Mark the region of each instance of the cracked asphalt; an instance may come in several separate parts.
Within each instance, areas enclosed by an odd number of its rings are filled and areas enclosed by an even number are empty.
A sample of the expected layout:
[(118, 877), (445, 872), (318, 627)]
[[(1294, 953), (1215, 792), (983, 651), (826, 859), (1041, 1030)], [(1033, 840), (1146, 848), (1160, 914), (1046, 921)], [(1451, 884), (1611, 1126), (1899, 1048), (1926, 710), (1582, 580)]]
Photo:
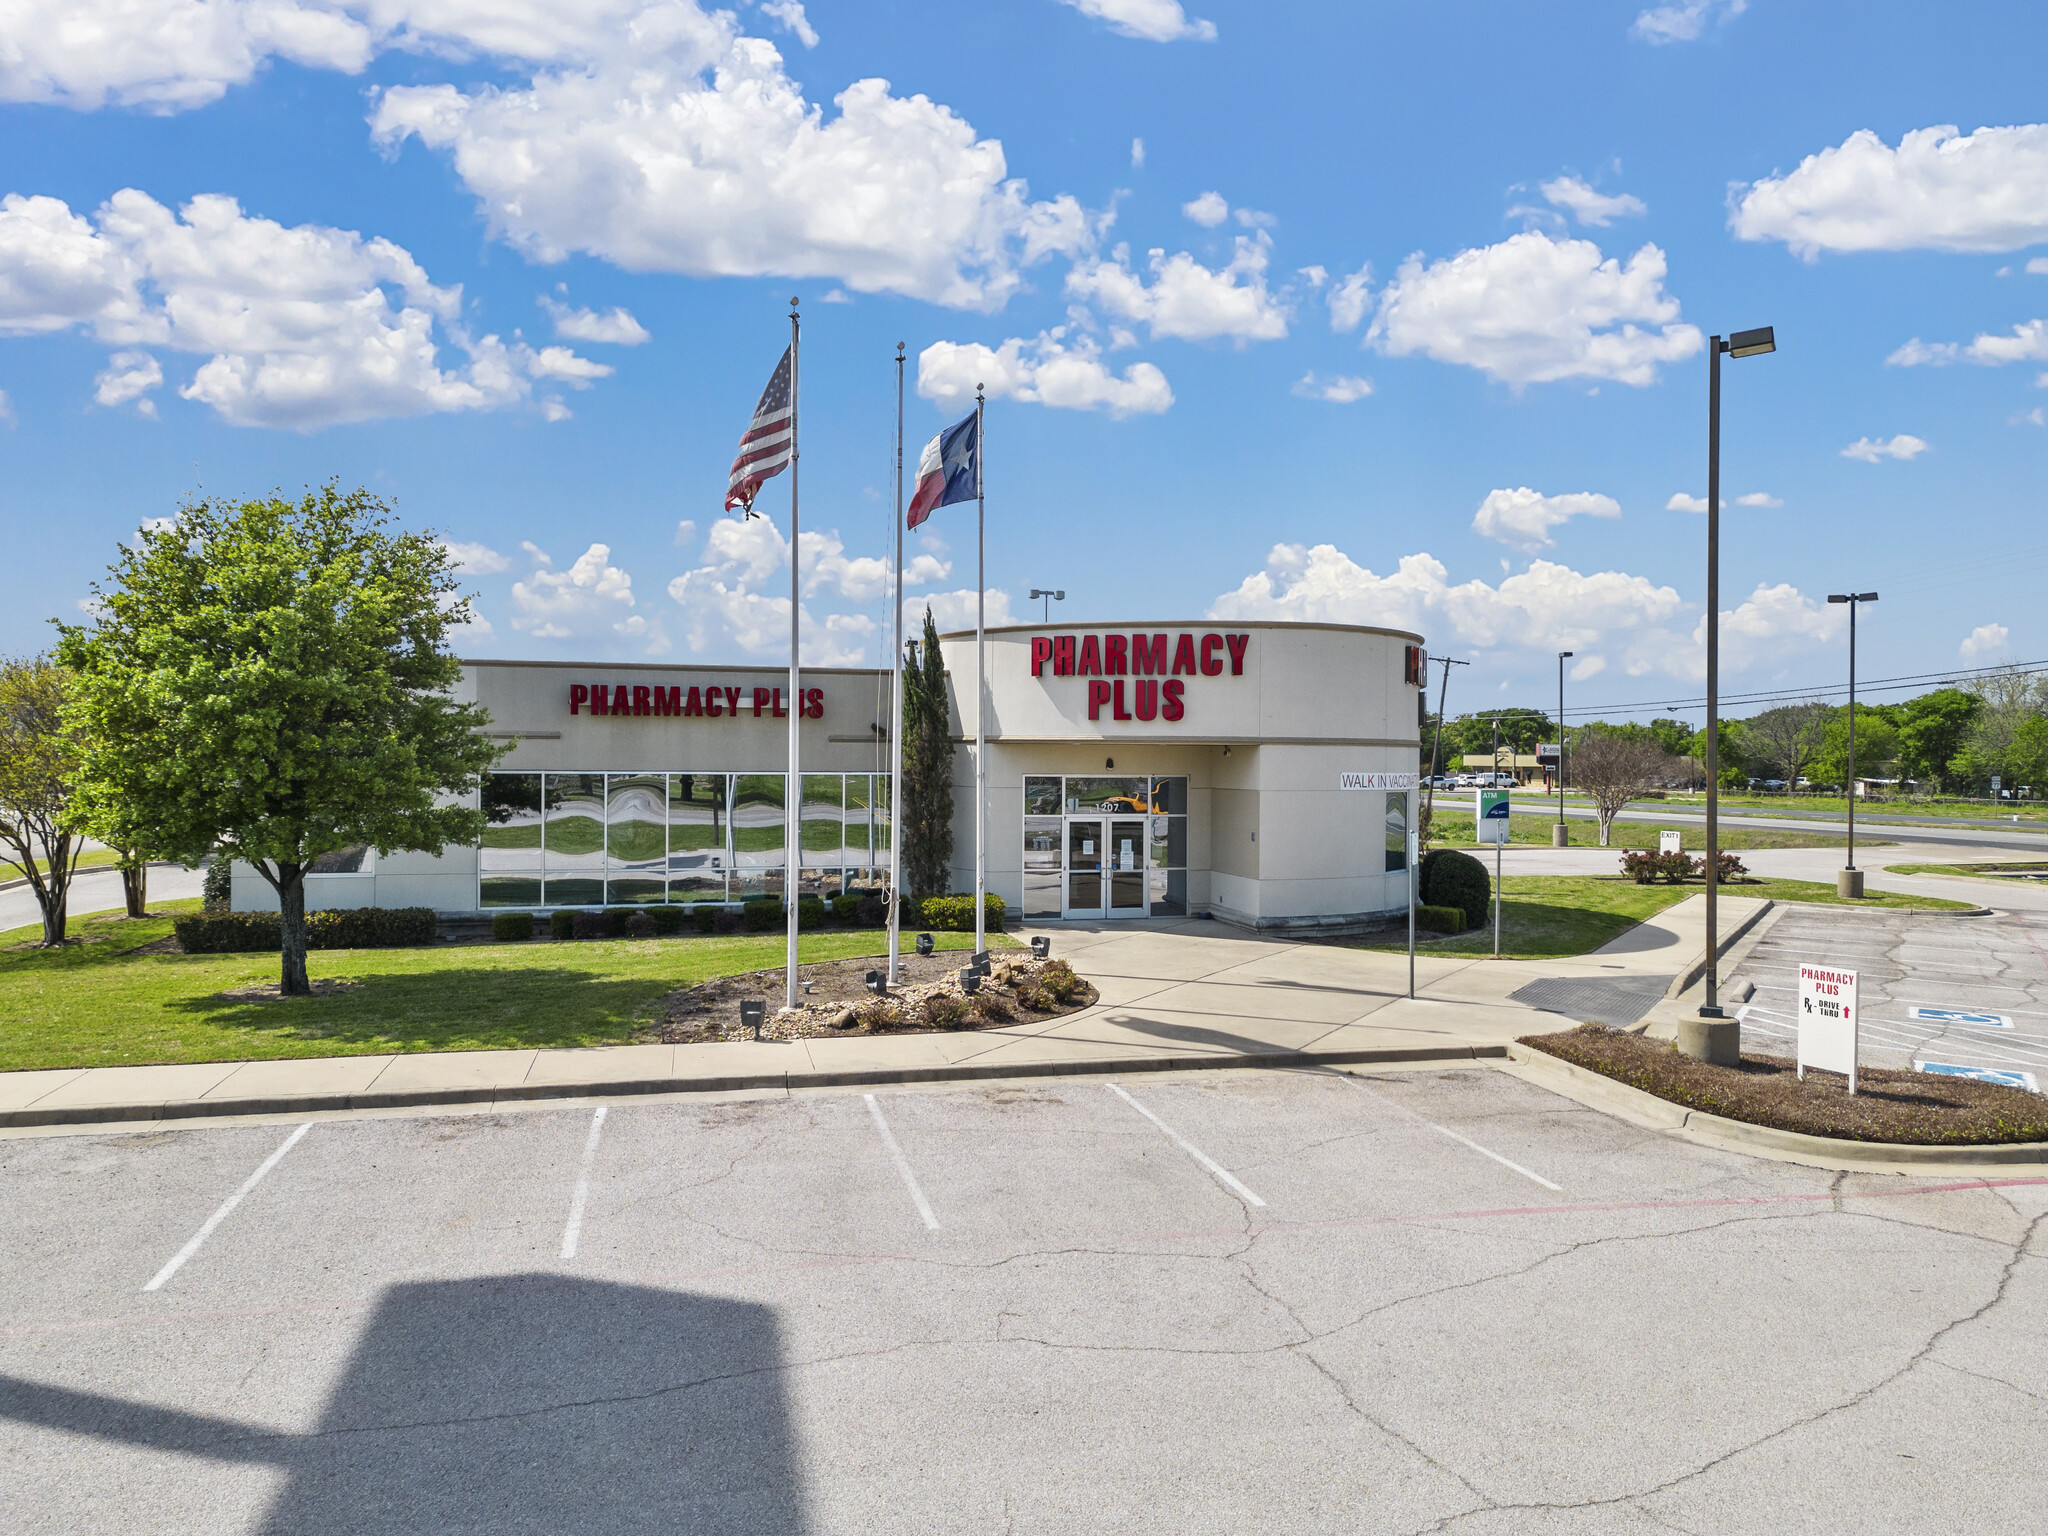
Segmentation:
[(1080, 1078), (875, 1093), (901, 1167), (861, 1092), (609, 1104), (593, 1139), (593, 1108), (319, 1120), (276, 1161), (292, 1122), (0, 1140), (0, 1504), (9, 1533), (672, 1532), (1797, 1533), (2040, 1529), (2048, 1499), (2048, 1177), (1842, 1175), (1713, 1151), (1619, 1123), (1496, 1070), (1173, 1074)]

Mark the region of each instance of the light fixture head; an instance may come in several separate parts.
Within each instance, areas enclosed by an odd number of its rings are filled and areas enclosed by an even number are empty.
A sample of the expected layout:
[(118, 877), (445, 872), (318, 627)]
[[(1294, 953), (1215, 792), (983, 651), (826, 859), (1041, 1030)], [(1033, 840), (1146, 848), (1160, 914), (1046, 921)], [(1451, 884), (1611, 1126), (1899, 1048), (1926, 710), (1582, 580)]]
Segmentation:
[(1723, 350), (1734, 359), (1775, 352), (1774, 328), (1767, 326), (1732, 333), (1723, 345)]
[(1844, 594), (1830, 594), (1827, 599), (1828, 603), (1833, 604), (1845, 604), (1851, 601), (1850, 595)]
[(1575, 652), (1567, 650), (1558, 653), (1560, 660), (1570, 658), (1574, 656)]

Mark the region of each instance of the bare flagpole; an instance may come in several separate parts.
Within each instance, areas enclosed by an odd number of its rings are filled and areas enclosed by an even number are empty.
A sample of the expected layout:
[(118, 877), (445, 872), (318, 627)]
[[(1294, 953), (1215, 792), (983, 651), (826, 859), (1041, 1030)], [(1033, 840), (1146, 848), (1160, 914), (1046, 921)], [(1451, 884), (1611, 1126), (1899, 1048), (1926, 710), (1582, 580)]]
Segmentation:
[(787, 714), (788, 722), (788, 770), (785, 789), (785, 894), (787, 925), (786, 1008), (795, 1009), (799, 1004), (798, 963), (801, 788), (799, 739), (801, 712), (799, 657), (800, 594), (799, 579), (798, 425), (800, 320), (795, 296), (791, 299), (790, 390), (790, 465), (791, 648)]
[(896, 357), (897, 404), (895, 439), (895, 584), (891, 747), (890, 810), (889, 940), (886, 984), (893, 987), (899, 979), (901, 897), (901, 861), (904, 704), (903, 567), (904, 522), (903, 473), (904, 387), (904, 344), (899, 341)]
[(975, 774), (976, 815), (975, 952), (977, 959), (988, 949), (985, 928), (986, 762), (984, 691), (985, 681), (985, 510), (983, 475), (985, 444), (983, 433), (984, 399), (982, 383), (977, 383), (975, 448), (977, 520), (976, 729)]

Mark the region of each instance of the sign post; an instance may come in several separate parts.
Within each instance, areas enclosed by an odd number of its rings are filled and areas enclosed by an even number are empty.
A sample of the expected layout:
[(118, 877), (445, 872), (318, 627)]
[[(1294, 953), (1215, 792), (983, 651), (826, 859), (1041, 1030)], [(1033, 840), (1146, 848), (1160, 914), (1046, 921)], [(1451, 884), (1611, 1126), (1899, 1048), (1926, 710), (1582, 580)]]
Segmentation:
[(1496, 850), (1496, 865), (1494, 887), (1494, 954), (1499, 957), (1501, 945), (1501, 900), (1500, 889), (1502, 848), (1509, 840), (1511, 821), (1511, 791), (1504, 789), (1481, 789), (1476, 792), (1475, 819), (1478, 841), (1483, 844), (1492, 843)]
[(1659, 855), (1673, 854), (1682, 852), (1682, 832), (1675, 830), (1659, 830)]
[(1802, 963), (1799, 967), (1798, 1002), (1797, 1074), (1802, 1082), (1808, 1066), (1846, 1074), (1849, 1094), (1856, 1093), (1859, 1037), (1858, 972)]
[(1419, 829), (1414, 826), (1411, 819), (1406, 846), (1408, 885), (1408, 928), (1409, 996), (1412, 1000), (1415, 995), (1415, 912), (1417, 891), (1419, 856)]

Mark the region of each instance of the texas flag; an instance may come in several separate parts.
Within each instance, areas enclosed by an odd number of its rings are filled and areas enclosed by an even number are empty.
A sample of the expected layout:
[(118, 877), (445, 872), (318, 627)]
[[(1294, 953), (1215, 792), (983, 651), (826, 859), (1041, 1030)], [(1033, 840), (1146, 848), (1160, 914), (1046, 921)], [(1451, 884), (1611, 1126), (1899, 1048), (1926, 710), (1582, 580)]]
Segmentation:
[(925, 446), (919, 464), (914, 493), (907, 512), (907, 526), (914, 529), (939, 507), (976, 498), (979, 492), (978, 433), (976, 414), (972, 414), (936, 436)]

